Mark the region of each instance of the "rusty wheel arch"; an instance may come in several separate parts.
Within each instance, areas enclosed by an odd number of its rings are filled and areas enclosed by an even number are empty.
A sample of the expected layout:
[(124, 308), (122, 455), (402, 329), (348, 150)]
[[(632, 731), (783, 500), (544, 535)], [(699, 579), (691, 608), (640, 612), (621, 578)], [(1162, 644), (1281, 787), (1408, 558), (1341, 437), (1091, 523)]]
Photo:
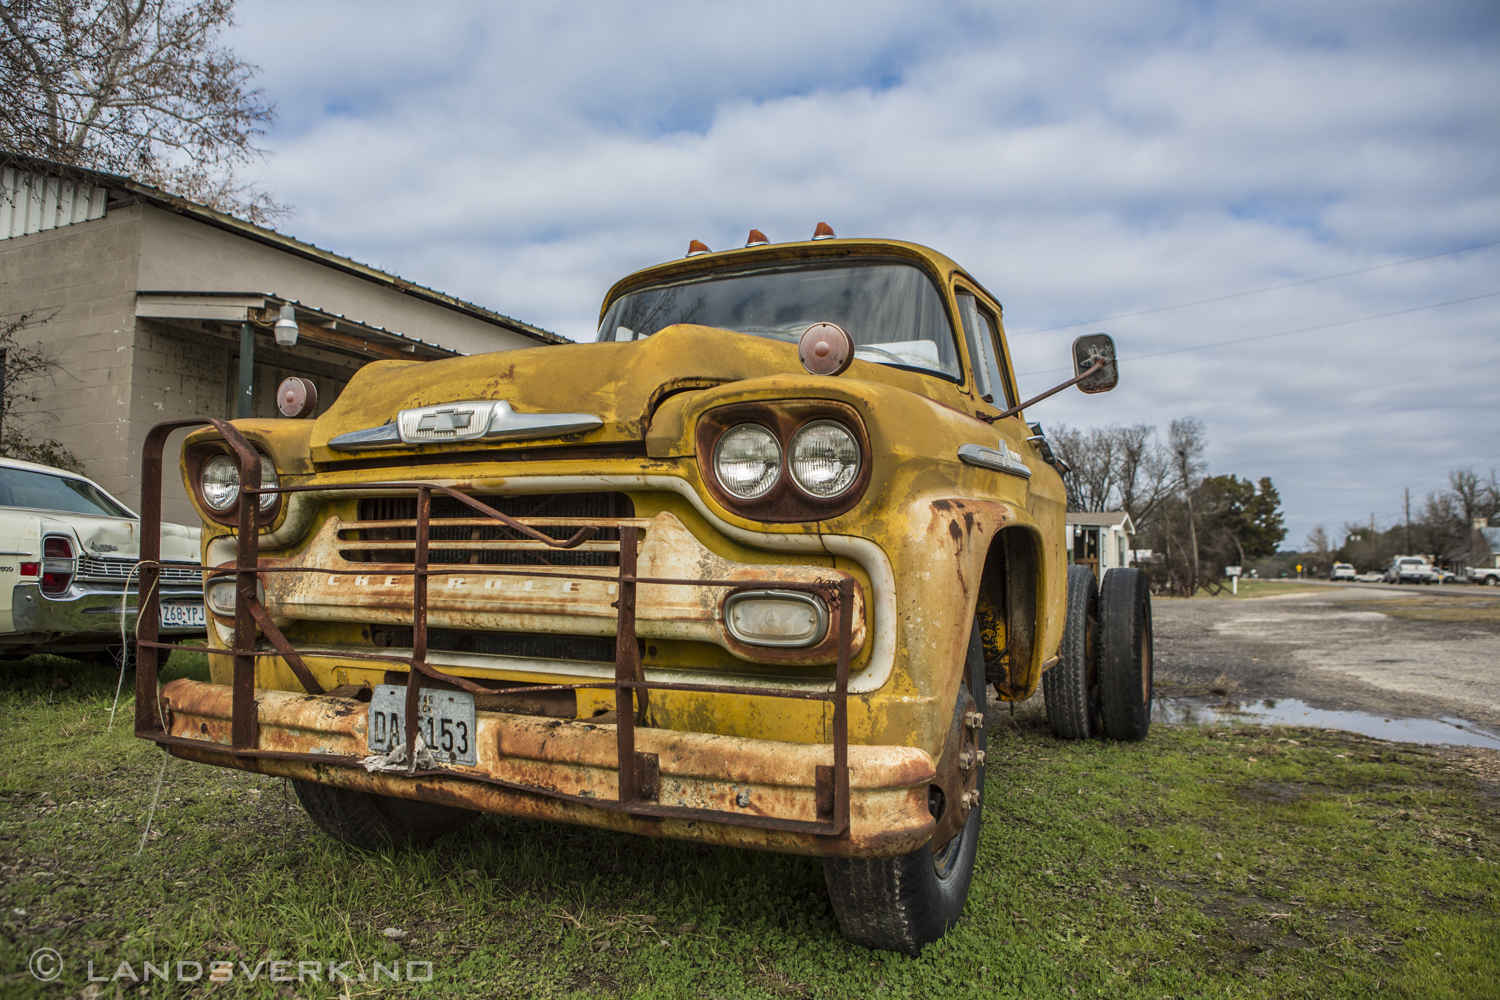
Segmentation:
[(1033, 528), (1018, 525), (1002, 529), (991, 539), (976, 600), (975, 614), (980, 623), (987, 678), (1004, 700), (1018, 700), (1028, 696), (1035, 687), (1037, 667), (1037, 613), (1040, 584), (1040, 539)]

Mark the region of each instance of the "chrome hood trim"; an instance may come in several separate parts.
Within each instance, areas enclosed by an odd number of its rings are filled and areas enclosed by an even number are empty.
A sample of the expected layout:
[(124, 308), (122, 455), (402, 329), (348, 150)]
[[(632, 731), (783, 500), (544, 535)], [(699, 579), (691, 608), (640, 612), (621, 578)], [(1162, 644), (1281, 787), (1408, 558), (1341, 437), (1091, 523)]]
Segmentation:
[(582, 413), (517, 413), (507, 400), (481, 400), (438, 404), (400, 411), (396, 420), (381, 426), (361, 429), (336, 436), (328, 442), (328, 448), (349, 452), (409, 447), (435, 443), (518, 440), (558, 436), (592, 430), (603, 425), (600, 416)]

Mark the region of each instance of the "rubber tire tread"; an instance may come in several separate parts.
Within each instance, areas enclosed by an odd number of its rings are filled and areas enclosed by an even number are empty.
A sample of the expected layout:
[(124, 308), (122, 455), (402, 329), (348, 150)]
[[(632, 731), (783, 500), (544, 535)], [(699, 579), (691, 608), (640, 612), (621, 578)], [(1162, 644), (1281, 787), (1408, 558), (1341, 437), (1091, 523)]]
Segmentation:
[[(1098, 671), (1102, 720), (1105, 735), (1114, 740), (1129, 741), (1145, 740), (1150, 728), (1153, 677), (1152, 616), (1148, 581), (1145, 572), (1134, 568), (1116, 568), (1106, 572), (1100, 596), (1101, 625), (1099, 634)], [(1146, 675), (1143, 698), (1143, 671)]]
[(1068, 570), (1064, 633), (1058, 662), (1043, 675), (1044, 700), (1049, 724), (1054, 735), (1060, 739), (1087, 739), (1097, 734), (1099, 727), (1097, 705), (1090, 695), (1087, 637), (1087, 620), (1091, 611), (1097, 620), (1099, 612), (1098, 588), (1092, 571), (1087, 566), (1073, 565)]
[(368, 851), (375, 852), (427, 843), (476, 819), (479, 812), (454, 807), (414, 801), (302, 780), (292, 779), (294, 792), (310, 819), (326, 834), (349, 845)]
[[(938, 878), (929, 845), (902, 856), (891, 858), (824, 858), (825, 884), (843, 935), (850, 941), (871, 948), (919, 955), (924, 946), (940, 938), (961, 917), (972, 879), (982, 824), (984, 767), (980, 764), (976, 782), (982, 796), (956, 837), (964, 838), (947, 880)], [(966, 683), (981, 714), (987, 711), (987, 694), (980, 626), (975, 620), (966, 657)], [(986, 732), (981, 728), (977, 742), (980, 750), (986, 749)]]

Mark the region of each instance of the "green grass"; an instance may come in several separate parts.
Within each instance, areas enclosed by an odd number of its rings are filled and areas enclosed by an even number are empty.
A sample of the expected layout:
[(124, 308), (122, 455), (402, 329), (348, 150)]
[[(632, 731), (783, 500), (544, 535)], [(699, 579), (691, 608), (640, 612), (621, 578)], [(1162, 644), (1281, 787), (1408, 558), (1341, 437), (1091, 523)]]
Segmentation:
[[(0, 996), (79, 996), (87, 960), (101, 976), (148, 961), (348, 961), (350, 974), (414, 960), (434, 963), (432, 984), (348, 983), (348, 995), (456, 995), (513, 997), (1402, 997), (1492, 997), (1500, 980), (1500, 842), (1496, 790), (1436, 753), (1342, 734), (1298, 731), (1155, 729), (1145, 744), (1058, 743), (1038, 728), (1034, 706), (992, 717), (985, 835), (965, 918), (918, 959), (866, 950), (840, 938), (816, 861), (489, 816), (432, 847), (391, 856), (359, 854), (317, 833), (281, 781), (169, 759), (150, 837), (136, 856), (163, 755), (131, 736), (128, 700), (113, 732), (104, 731), (115, 677), (97, 668), (38, 657), (0, 674), (0, 715), (9, 762), (0, 775)], [(237, 967), (235, 981), (212, 989), (216, 996), (338, 996), (339, 985), (247, 983)], [(68, 963), (59, 983), (40, 985), (25, 971), (29, 953), (55, 947)], [(151, 997), (206, 994), (202, 984), (152, 984)], [(173, 662), (174, 673), (201, 674), (202, 664)]]
[[(1219, 594), (1211, 594), (1201, 589), (1192, 595), (1192, 599), (1243, 599), (1311, 592), (1323, 589), (1317, 586), (1310, 586), (1305, 582), (1293, 580), (1282, 581), (1278, 580), (1246, 579), (1241, 578), (1238, 587), (1238, 593), (1232, 593), (1229, 579), (1220, 581), (1224, 588)], [(1173, 600), (1181, 598), (1164, 595), (1153, 595), (1153, 600)]]

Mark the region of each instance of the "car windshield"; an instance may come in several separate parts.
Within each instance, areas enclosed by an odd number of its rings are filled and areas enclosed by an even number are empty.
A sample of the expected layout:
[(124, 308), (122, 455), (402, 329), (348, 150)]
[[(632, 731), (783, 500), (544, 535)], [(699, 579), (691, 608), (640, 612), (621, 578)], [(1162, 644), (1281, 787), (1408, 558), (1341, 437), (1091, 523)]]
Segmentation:
[(86, 481), (10, 467), (0, 467), (0, 507), (16, 507), (72, 513), (132, 518), (132, 514), (97, 487)]
[(673, 324), (691, 323), (796, 343), (811, 324), (832, 321), (847, 330), (856, 344), (855, 358), (962, 380), (955, 338), (941, 295), (925, 272), (910, 264), (878, 261), (859, 264), (793, 265), (702, 277), (635, 290), (612, 302), (599, 330), (599, 341), (630, 341), (648, 337)]

